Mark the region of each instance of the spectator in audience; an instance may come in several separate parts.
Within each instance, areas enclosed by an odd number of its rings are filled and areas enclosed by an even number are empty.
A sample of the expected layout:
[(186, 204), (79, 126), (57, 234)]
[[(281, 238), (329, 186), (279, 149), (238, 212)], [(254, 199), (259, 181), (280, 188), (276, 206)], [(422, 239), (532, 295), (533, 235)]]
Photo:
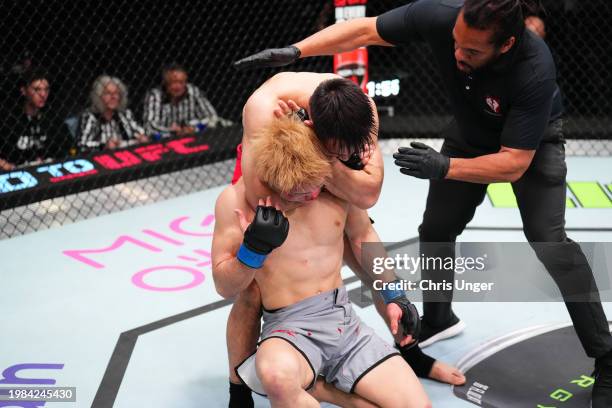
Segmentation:
[(50, 90), (50, 82), (47, 74), (39, 69), (30, 69), (24, 72), (18, 84), (20, 92), (20, 101), (7, 111), (0, 127), (0, 169), (6, 171), (11, 170), (18, 166), (40, 163), (55, 158), (61, 158), (68, 155), (74, 144), (73, 140), (62, 118), (54, 111), (48, 107), (48, 101)]
[(106, 75), (100, 75), (93, 83), (90, 95), (91, 106), (81, 114), (79, 129), (79, 147), (81, 151), (108, 149), (113, 149), (132, 144), (149, 142), (144, 130), (135, 120), (133, 113), (127, 108), (128, 100), (127, 87), (120, 79)]
[(162, 86), (150, 90), (145, 97), (143, 117), (146, 131), (155, 138), (176, 134), (181, 135), (190, 134), (201, 130), (206, 127), (215, 127), (220, 120), (215, 109), (199, 88), (188, 82), (188, 74), (186, 69), (176, 63), (172, 63), (164, 68), (162, 72)]
[(543, 39), (545, 39), (546, 35), (546, 27), (544, 21), (537, 15), (530, 15), (525, 18), (525, 26), (530, 30)]
[[(525, 18), (524, 21), (526, 27), (541, 38), (545, 40), (546, 34), (546, 27), (544, 22), (541, 16), (546, 16), (546, 9), (543, 4), (541, 0), (532, 0), (524, 4), (524, 10), (523, 10)], [(556, 3), (559, 0), (555, 0)]]

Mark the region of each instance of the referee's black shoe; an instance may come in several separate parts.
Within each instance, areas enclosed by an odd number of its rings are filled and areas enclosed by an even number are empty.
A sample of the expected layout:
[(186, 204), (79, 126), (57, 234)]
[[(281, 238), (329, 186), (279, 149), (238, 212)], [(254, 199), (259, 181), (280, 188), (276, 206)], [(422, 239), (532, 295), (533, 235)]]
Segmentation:
[(427, 321), (422, 319), (421, 324), (421, 329), (419, 337), (419, 344), (421, 348), (427, 347), (438, 341), (454, 337), (461, 333), (466, 327), (465, 323), (462, 321), (453, 313), (451, 319), (445, 324), (441, 326), (436, 326), (434, 327), (427, 323)]
[(596, 366), (594, 374), (595, 381), (592, 392), (591, 408), (608, 408), (612, 407), (612, 363), (606, 362), (596, 361)]

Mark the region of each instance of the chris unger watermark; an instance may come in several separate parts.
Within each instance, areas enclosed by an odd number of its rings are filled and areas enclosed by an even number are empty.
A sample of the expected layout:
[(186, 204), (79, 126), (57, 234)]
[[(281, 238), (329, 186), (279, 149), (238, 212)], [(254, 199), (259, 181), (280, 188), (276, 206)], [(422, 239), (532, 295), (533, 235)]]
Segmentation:
[(444, 280), (437, 282), (430, 280), (411, 281), (405, 280), (399, 280), (391, 282), (384, 282), (381, 280), (374, 280), (373, 285), (374, 290), (380, 291), (387, 290), (413, 291), (418, 289), (422, 291), (437, 291), (452, 290), (476, 293), (492, 291), (494, 284), (493, 282), (472, 282), (461, 279), (456, 279), (453, 281), (448, 281)]

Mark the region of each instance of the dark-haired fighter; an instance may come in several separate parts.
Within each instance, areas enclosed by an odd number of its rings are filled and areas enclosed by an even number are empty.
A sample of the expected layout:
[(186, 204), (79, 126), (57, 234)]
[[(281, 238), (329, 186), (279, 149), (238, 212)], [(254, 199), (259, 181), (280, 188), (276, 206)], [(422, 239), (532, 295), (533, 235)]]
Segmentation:
[[(537, 14), (533, 8), (539, 4), (535, 1), (513, 0), (420, 0), (395, 9), (377, 17), (357, 19), (334, 25), (290, 47), (263, 51), (236, 63), (240, 67), (278, 66), (290, 63), (300, 57), (335, 54), (367, 45), (401, 45), (421, 40), (430, 45), (437, 63), (454, 112), (454, 120), (444, 135), (445, 141), (440, 153), (421, 143), (413, 143), (410, 148), (400, 148), (394, 157), (403, 174), (431, 180), (424, 217), (419, 229), (421, 252), (428, 256), (454, 256), (454, 245), (436, 246), (436, 242), (453, 243), (473, 216), (477, 207), (483, 201), (488, 183), (511, 182), (518, 204), (526, 237), (560, 289), (578, 336), (588, 356), (595, 358), (596, 377), (592, 400), (593, 407), (612, 407), (612, 340), (591, 269), (578, 244), (567, 237), (564, 226), (566, 194), (566, 169), (562, 122), (563, 107), (556, 79), (556, 69), (550, 50), (543, 40), (525, 28), (524, 15)], [(426, 293), (420, 344), (425, 345), (460, 333), (464, 325), (451, 310), (452, 290), (440, 294)], [(453, 282), (452, 271), (424, 271), (426, 279)], [(569, 299), (577, 293), (586, 296), (588, 301), (576, 302)]]

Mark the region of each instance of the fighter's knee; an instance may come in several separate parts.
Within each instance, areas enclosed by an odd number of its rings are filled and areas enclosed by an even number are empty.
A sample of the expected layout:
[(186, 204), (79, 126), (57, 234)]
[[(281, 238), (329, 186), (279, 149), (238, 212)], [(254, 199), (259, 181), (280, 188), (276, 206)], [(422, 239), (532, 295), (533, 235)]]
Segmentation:
[(278, 399), (288, 395), (291, 391), (295, 389), (297, 385), (296, 380), (298, 377), (298, 370), (291, 364), (279, 364), (265, 360), (257, 362), (257, 373), (260, 381), (264, 389), (269, 397)]
[(271, 371), (264, 371), (260, 377), (260, 380), (264, 389), (269, 397), (278, 399), (283, 397), (289, 394), (292, 389), (295, 388), (291, 378), (283, 372)]

